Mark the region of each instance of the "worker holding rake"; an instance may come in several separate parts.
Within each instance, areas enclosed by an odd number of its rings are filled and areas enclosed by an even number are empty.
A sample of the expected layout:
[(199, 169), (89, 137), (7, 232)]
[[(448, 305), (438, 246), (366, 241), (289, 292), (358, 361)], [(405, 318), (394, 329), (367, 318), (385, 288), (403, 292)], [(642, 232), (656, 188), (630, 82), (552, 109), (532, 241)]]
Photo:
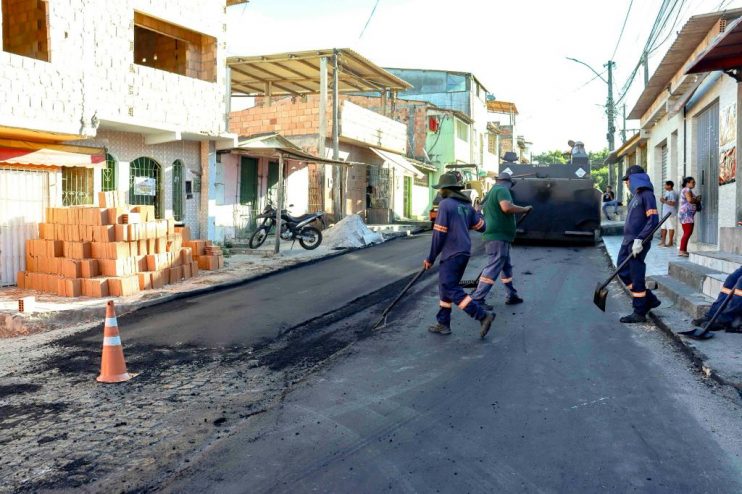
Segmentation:
[(493, 313), (486, 311), (466, 293), (459, 283), (464, 273), (471, 254), (471, 242), (469, 230), (473, 229), (481, 232), (485, 230), (485, 222), (480, 212), (474, 210), (470, 198), (460, 192), (464, 187), (453, 173), (445, 173), (440, 177), (439, 182), (434, 188), (439, 189), (442, 198), (433, 230), (433, 237), (429, 255), (423, 262), (423, 269), (429, 269), (440, 254), (439, 281), (440, 306), (437, 316), (437, 323), (429, 328), (430, 332), (446, 335), (451, 334), (450, 326), (452, 306), (455, 304), (470, 316), (480, 322), (480, 337), (484, 338), (489, 331), (495, 317)]

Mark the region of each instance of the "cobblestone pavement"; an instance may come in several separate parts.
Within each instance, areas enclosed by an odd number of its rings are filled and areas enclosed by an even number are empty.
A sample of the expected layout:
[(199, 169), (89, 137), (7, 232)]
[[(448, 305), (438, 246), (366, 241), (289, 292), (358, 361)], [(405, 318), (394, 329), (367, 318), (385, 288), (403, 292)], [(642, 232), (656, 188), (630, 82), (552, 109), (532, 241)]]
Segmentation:
[(322, 362), (341, 351), (366, 331), (368, 311), (356, 316), (357, 312), (386, 300), (406, 279), (355, 304), (294, 329), (284, 338), (261, 347), (247, 348), (214, 348), (179, 346), (170, 348), (158, 348), (124, 344), (129, 372), (140, 372), (132, 381), (117, 385), (96, 384), (100, 349), (81, 344), (83, 339), (100, 331), (99, 327), (85, 330), (68, 329), (62, 338), (47, 333), (7, 341), (0, 352), (0, 441), (3, 453), (0, 459), (0, 492), (32, 492), (48, 489), (83, 489), (90, 492), (136, 490), (157, 484), (157, 477), (187, 466), (193, 456), (232, 432), (234, 426), (252, 415), (263, 412)]

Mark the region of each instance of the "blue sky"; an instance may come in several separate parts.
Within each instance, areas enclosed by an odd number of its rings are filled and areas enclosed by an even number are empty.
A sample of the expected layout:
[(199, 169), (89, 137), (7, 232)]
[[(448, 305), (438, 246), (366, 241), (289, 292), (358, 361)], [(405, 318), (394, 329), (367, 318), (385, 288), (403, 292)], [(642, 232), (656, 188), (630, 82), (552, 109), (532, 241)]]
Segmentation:
[[(566, 147), (567, 139), (584, 140), (588, 151), (606, 148), (606, 119), (604, 114), (607, 86), (587, 68), (564, 58), (574, 56), (602, 72), (604, 63), (615, 53), (615, 91), (619, 92), (636, 64), (662, 0), (634, 0), (620, 44), (616, 45), (630, 0), (528, 0), (512, 1), (490, 0), (381, 0), (362, 37), (361, 33), (377, 0), (252, 0), (247, 4), (229, 8), (229, 53), (235, 55), (252, 55), (336, 47), (352, 48), (379, 65), (385, 66), (459, 70), (474, 73), (497, 99), (515, 102), (520, 112), (517, 132), (533, 142), (535, 151)], [(681, 0), (678, 20), (673, 16), (658, 40), (667, 40), (650, 55), (650, 72), (656, 67), (678, 31), (690, 15), (714, 11), (721, 5), (725, 8), (742, 7), (742, 0)], [(642, 89), (643, 80), (641, 71), (626, 98), (627, 114)], [(622, 128), (621, 109), (615, 127)], [(637, 122), (629, 122), (627, 128), (637, 128)]]

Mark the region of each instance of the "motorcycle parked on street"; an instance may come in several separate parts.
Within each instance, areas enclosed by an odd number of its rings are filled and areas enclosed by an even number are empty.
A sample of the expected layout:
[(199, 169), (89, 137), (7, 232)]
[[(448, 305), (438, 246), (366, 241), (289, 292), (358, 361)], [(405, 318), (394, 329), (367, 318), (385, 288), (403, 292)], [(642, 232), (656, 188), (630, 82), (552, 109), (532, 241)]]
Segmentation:
[[(324, 211), (319, 211), (295, 217), (290, 215), (286, 210), (281, 210), (281, 230), (280, 235), (283, 240), (298, 240), (301, 246), (307, 250), (312, 250), (318, 247), (322, 241), (322, 234), (320, 230), (310, 224), (316, 221), (321, 221), (324, 225)], [(250, 248), (257, 249), (265, 242), (271, 229), (275, 226), (277, 210), (269, 200), (262, 213), (256, 217), (263, 220), (256, 230), (252, 235), (249, 241)]]

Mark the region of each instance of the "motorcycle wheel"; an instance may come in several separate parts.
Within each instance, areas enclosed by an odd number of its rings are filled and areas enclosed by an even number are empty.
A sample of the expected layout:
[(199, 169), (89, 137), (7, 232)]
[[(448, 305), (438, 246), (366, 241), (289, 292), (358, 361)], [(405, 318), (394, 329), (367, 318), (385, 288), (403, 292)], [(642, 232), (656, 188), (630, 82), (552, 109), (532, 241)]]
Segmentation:
[[(307, 250), (312, 250), (316, 248), (321, 244), (322, 240), (322, 235), (321, 231), (314, 227), (309, 226), (303, 228), (300, 233), (299, 243), (302, 247)], [(311, 237), (314, 239), (307, 241), (304, 237)]]
[(268, 231), (264, 228), (260, 227), (253, 233), (249, 241), (250, 248), (255, 249), (259, 248), (266, 240), (268, 235)]

